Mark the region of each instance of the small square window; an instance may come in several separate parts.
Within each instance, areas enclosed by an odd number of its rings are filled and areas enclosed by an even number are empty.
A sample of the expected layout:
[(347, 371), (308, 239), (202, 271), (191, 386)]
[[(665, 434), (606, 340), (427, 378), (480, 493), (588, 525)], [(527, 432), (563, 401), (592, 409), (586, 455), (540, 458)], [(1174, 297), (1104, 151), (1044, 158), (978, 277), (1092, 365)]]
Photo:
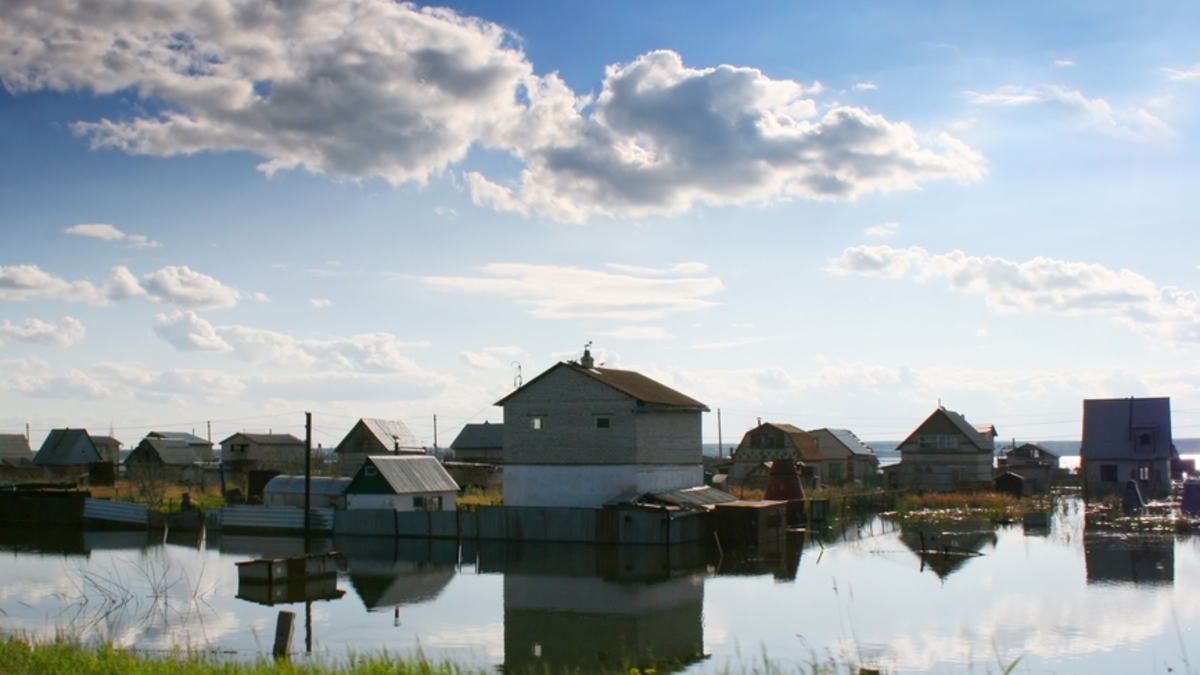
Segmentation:
[(596, 417), (596, 428), (601, 429), (606, 429), (610, 428), (610, 418), (606, 417)]
[(364, 474), (368, 476), (373, 476), (377, 474), (377, 469), (373, 466), (369, 465), (364, 468)]
[(541, 417), (532, 417), (529, 421), (529, 425), (531, 429), (536, 430), (542, 429), (542, 421), (543, 421)]

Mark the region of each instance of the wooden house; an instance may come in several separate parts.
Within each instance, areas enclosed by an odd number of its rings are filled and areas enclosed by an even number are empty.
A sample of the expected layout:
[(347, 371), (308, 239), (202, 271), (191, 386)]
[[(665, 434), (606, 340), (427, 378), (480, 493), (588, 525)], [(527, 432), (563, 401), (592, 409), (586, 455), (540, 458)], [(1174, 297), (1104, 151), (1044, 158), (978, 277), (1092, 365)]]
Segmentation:
[(361, 418), (351, 429), (334, 450), (334, 455), (342, 472), (353, 473), (360, 468), (368, 455), (426, 455), (424, 447), (402, 421), (367, 418)]
[(33, 455), (27, 436), (21, 434), (0, 434), (0, 462), (16, 466), (31, 462)]
[(833, 484), (852, 483), (861, 483), (879, 473), (879, 460), (873, 449), (861, 441), (851, 430), (822, 428), (807, 432), (815, 441), (824, 466), (822, 474), (825, 483)]
[(1095, 496), (1122, 491), (1129, 480), (1137, 481), (1143, 497), (1162, 498), (1169, 494), (1171, 486), (1170, 463), (1178, 454), (1173, 444), (1169, 397), (1153, 398), (1093, 399), (1083, 401), (1083, 433), (1080, 454), (1080, 466), (1085, 496)]
[(1025, 481), (1025, 491), (1030, 494), (1048, 492), (1053, 477), (1059, 468), (1059, 457), (1036, 443), (1025, 443), (1007, 452), (998, 462), (998, 469), (1020, 475)]
[(86, 465), (103, 462), (103, 459), (87, 431), (83, 429), (75, 429), (65, 428), (51, 430), (38, 452), (34, 457), (33, 462), (39, 465)]
[(503, 464), (504, 425), (500, 424), (492, 425), (486, 421), (484, 423), (466, 424), (451, 444), (450, 448), (454, 453), (454, 460), (458, 462), (470, 463)]
[(973, 426), (959, 413), (939, 407), (897, 447), (902, 457), (900, 462), (885, 469), (886, 479), (891, 487), (937, 490), (968, 489), (991, 483), (993, 477), (995, 428), (989, 425)]
[(146, 438), (168, 440), (180, 442), (187, 444), (193, 451), (200, 461), (208, 461), (213, 459), (213, 443), (206, 439), (191, 433), (183, 432), (166, 432), (152, 431), (146, 435)]
[(504, 408), (504, 505), (509, 506), (542, 506), (599, 508), (624, 496), (666, 492), (703, 485), (701, 414), (709, 409), (704, 404), (637, 372), (597, 367), (588, 350), (578, 362), (559, 362), (496, 403)]
[(224, 464), (238, 470), (252, 470), (273, 469), (288, 472), (303, 471), (305, 456), (305, 442), (290, 434), (264, 434), (239, 432), (221, 441), (221, 457)]
[(820, 482), (825, 464), (815, 439), (802, 429), (790, 424), (765, 422), (746, 432), (732, 455), (733, 463), (730, 469), (728, 481), (729, 485), (738, 487), (763, 488), (772, 462), (779, 460), (798, 462), (809, 468), (808, 474), (812, 476), (812, 482)]
[(111, 463), (115, 466), (120, 464), (120, 450), (123, 444), (117, 439), (111, 436), (101, 436), (93, 435), (91, 437), (102, 457), (104, 461)]
[(424, 455), (394, 455), (388, 456), (368, 455), (344, 491), (347, 509), (388, 509), (396, 511), (454, 511), (456, 507), (455, 496), (459, 488), (435, 457)]
[(199, 463), (206, 461), (204, 449), (181, 439), (176, 439), (146, 436), (131, 452), (124, 462), (126, 474), (132, 478), (152, 478), (181, 483), (187, 475), (194, 473), (193, 468)]

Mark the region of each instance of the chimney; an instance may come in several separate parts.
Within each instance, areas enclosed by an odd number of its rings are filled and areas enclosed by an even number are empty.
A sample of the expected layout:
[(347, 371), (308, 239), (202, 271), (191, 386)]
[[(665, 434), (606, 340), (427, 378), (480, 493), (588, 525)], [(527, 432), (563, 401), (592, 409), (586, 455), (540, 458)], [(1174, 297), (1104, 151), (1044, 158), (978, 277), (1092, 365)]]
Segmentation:
[(590, 369), (594, 368), (594, 360), (590, 353), (590, 349), (585, 346), (585, 350), (581, 359), (580, 360), (580, 365), (585, 368)]

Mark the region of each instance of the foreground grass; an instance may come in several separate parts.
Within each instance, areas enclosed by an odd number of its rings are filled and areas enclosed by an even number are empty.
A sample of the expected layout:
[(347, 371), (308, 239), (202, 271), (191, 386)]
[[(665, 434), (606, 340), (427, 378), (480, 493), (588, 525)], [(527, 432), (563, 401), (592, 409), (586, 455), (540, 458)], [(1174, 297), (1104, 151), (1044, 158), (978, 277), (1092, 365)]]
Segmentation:
[(1018, 522), (1027, 512), (1047, 509), (1051, 507), (1048, 500), (1032, 498), (1018, 499), (1008, 494), (986, 491), (973, 492), (932, 492), (921, 494), (903, 494), (896, 500), (895, 515), (902, 520), (956, 521), (985, 519), (993, 523)]
[(269, 675), (282, 674), (344, 675), (490, 675), (489, 671), (467, 669), (449, 662), (432, 662), (420, 656), (395, 656), (385, 653), (363, 656), (353, 654), (342, 662), (324, 662), (310, 661), (292, 662), (263, 659), (249, 663), (227, 659), (215, 654), (180, 651), (162, 654), (147, 654), (122, 650), (106, 645), (83, 645), (62, 641), (35, 643), (16, 638), (1, 638), (0, 643), (0, 673), (7, 675)]

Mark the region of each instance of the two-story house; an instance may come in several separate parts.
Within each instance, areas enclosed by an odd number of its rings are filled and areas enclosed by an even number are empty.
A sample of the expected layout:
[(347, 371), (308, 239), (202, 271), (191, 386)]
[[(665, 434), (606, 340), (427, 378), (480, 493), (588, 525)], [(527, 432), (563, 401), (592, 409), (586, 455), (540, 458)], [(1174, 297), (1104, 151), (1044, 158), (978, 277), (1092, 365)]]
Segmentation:
[(706, 405), (637, 372), (597, 367), (588, 350), (578, 362), (559, 362), (496, 403), (504, 409), (504, 505), (509, 506), (547, 506), (599, 508), (620, 497), (685, 489), (703, 485), (701, 414), (709, 410)]
[(811, 470), (813, 478), (820, 482), (824, 467), (816, 440), (805, 431), (793, 425), (784, 423), (760, 422), (757, 426), (746, 432), (732, 456), (733, 463), (730, 468), (728, 482), (732, 486), (757, 488), (764, 486), (771, 462), (782, 460), (802, 463)]
[(959, 413), (939, 407), (898, 446), (901, 457), (900, 463), (886, 468), (884, 472), (891, 487), (940, 490), (978, 487), (993, 480), (995, 427), (988, 425), (973, 426)]
[(1143, 497), (1160, 498), (1168, 495), (1171, 487), (1170, 463), (1178, 454), (1173, 444), (1169, 397), (1152, 398), (1092, 399), (1083, 401), (1083, 433), (1080, 454), (1080, 468), (1086, 497), (1121, 491), (1129, 480), (1137, 481)]

